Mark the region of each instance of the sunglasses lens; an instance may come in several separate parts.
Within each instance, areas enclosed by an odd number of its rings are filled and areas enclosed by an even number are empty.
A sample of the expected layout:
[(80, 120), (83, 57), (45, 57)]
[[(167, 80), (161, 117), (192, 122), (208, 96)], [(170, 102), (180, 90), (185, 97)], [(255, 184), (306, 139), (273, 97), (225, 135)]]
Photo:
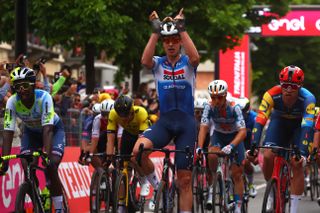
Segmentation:
[(282, 88), (287, 90), (288, 89), (297, 90), (300, 86), (296, 84), (283, 83), (282, 85), (281, 83), (281, 86)]
[(28, 90), (30, 88), (31, 84), (26, 82), (24, 82), (22, 83), (16, 84), (14, 87), (16, 91), (20, 91), (21, 89), (26, 90)]

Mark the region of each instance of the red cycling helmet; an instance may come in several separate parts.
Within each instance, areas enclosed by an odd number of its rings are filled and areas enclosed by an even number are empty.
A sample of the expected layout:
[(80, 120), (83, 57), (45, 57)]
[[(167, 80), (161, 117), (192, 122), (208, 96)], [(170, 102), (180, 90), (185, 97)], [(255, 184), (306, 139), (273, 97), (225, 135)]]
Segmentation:
[(292, 65), (291, 65), (282, 69), (279, 75), (279, 79), (281, 83), (284, 82), (288, 82), (297, 84), (301, 85), (303, 83), (304, 79), (304, 73), (302, 69), (296, 66)]

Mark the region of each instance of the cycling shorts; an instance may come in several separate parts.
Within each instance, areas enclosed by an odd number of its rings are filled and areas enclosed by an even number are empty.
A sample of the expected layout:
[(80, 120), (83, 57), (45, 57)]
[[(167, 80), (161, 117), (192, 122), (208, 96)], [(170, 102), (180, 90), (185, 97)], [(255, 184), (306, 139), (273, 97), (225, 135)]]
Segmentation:
[(97, 152), (99, 153), (103, 153), (106, 152), (107, 140), (107, 131), (101, 131), (99, 137), (97, 148)]
[(133, 135), (128, 132), (129, 131), (124, 130), (122, 135), (121, 140), (120, 154), (127, 155), (133, 154), (132, 153), (133, 149), (136, 142), (138, 138), (138, 135)]
[[(27, 127), (25, 125), (23, 132), (23, 134), (21, 142), (21, 153), (23, 153), (35, 151), (42, 149), (44, 145), (43, 142), (43, 133), (35, 132), (31, 130)], [(61, 118), (54, 126), (53, 130), (52, 149), (51, 153), (62, 157), (64, 153), (65, 142), (65, 133), (63, 125)]]
[(263, 144), (266, 146), (273, 146), (290, 147), (291, 144), (295, 144), (299, 147), (300, 140), (301, 124), (301, 119), (285, 119), (277, 117), (273, 117), (270, 121), (269, 125), (266, 131), (266, 136)]
[[(190, 151), (193, 153), (195, 141), (196, 141), (196, 125), (194, 116), (192, 116), (184, 112), (177, 110), (173, 110), (166, 113), (162, 114), (157, 122), (146, 130), (142, 135), (152, 141), (154, 148), (162, 148), (168, 145), (172, 139), (174, 139), (176, 150), (184, 150), (188, 146), (190, 147)], [(176, 153), (175, 158), (175, 163), (178, 169), (189, 169), (189, 162), (185, 153)]]
[[(219, 133), (221, 132), (214, 131), (212, 136), (211, 139), (211, 145), (215, 147), (218, 147), (222, 149), (225, 146), (229, 145), (231, 141), (235, 138), (238, 132), (232, 133), (227, 133), (229, 134), (223, 133)], [(238, 165), (242, 165), (242, 161), (244, 160), (245, 154), (245, 150), (243, 142), (241, 142), (238, 146), (234, 148), (236, 153), (236, 157), (235, 161)]]

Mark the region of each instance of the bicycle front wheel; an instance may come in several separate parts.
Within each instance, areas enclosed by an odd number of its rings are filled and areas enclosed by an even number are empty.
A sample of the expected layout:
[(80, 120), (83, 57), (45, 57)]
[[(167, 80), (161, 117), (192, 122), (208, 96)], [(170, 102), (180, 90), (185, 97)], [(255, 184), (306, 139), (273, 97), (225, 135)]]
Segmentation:
[(201, 168), (197, 167), (194, 167), (192, 173), (192, 183), (193, 201), (193, 211), (194, 213), (198, 213), (199, 212), (204, 213), (204, 209), (205, 195), (204, 185), (206, 180), (205, 174), (206, 173), (201, 171)]
[(36, 200), (36, 198), (35, 198), (32, 190), (32, 186), (29, 183), (25, 182), (19, 188), (16, 199), (15, 204), (15, 212), (20, 213), (30, 212), (34, 212), (36, 213), (41, 212)]
[(316, 162), (313, 162), (310, 167), (310, 188), (311, 200), (313, 201), (315, 196), (318, 197), (319, 197), (319, 190), (318, 186), (319, 188), (318, 177), (318, 167)]
[(277, 194), (277, 183), (275, 179), (272, 179), (268, 181), (265, 193), (264, 195), (262, 209), (262, 213), (274, 213), (276, 212)]
[(124, 174), (120, 172), (117, 176), (115, 185), (114, 189), (113, 202), (113, 212), (116, 213), (117, 213), (120, 206), (124, 206), (127, 209), (128, 206), (126, 206), (126, 200), (129, 199), (127, 192), (128, 192), (127, 188), (126, 188), (128, 184), (127, 179), (127, 178)]
[(224, 189), (222, 176), (220, 172), (216, 172), (216, 177), (212, 186), (213, 187), (212, 192), (212, 201), (210, 206), (210, 203), (207, 203), (207, 208), (208, 210), (212, 210), (213, 213), (222, 213), (224, 209), (224, 190), (226, 189)]

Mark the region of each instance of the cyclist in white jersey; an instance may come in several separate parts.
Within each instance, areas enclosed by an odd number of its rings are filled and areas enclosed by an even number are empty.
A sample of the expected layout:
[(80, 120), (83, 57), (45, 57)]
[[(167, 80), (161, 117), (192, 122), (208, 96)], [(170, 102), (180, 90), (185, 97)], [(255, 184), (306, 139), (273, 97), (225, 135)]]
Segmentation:
[[(184, 17), (182, 8), (174, 20), (170, 17), (165, 18), (161, 24), (157, 14), (154, 10), (150, 16), (154, 30), (146, 46), (141, 59), (142, 64), (148, 69), (152, 69), (155, 78), (157, 91), (160, 105), (160, 119), (152, 126), (143, 132), (143, 136), (139, 138), (135, 145), (133, 153), (137, 155), (139, 151), (139, 146), (143, 143), (145, 148), (164, 148), (174, 137), (176, 149), (183, 150), (188, 145), (192, 152), (196, 138), (196, 126), (194, 116), (194, 95), (196, 68), (199, 63), (199, 56), (196, 48), (188, 34), (184, 28)], [(192, 206), (192, 198), (191, 173), (186, 155), (178, 152), (175, 156), (175, 162), (177, 166), (177, 177), (179, 185), (179, 201), (180, 212), (191, 212)], [(153, 164), (147, 155), (142, 155), (141, 165), (144, 173), (156, 192), (158, 185), (158, 180), (155, 174)], [(160, 37), (167, 56), (162, 57), (154, 56), (155, 48)], [(180, 50), (183, 45), (186, 55), (180, 54)], [(149, 202), (149, 208), (154, 208), (153, 201)]]
[[(23, 134), (21, 141), (21, 153), (28, 153), (42, 149), (47, 155), (47, 168), (45, 172), (48, 186), (56, 212), (63, 212), (62, 201), (62, 186), (58, 174), (58, 167), (64, 154), (65, 138), (65, 134), (62, 121), (54, 111), (53, 102), (51, 95), (45, 91), (35, 89), (35, 83), (36, 77), (35, 73), (32, 69), (25, 67), (17, 67), (12, 71), (10, 76), (12, 85), (16, 93), (8, 99), (5, 112), (3, 138), (2, 155), (9, 155), (11, 151), (13, 136), (15, 130), (16, 118), (19, 117), (22, 121), (24, 125)], [(8, 168), (8, 163), (4, 163), (0, 170), (0, 174), (4, 175)], [(22, 163), (25, 169), (26, 167), (26, 161), (22, 159)]]

